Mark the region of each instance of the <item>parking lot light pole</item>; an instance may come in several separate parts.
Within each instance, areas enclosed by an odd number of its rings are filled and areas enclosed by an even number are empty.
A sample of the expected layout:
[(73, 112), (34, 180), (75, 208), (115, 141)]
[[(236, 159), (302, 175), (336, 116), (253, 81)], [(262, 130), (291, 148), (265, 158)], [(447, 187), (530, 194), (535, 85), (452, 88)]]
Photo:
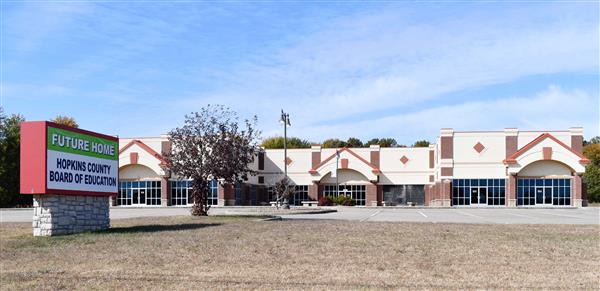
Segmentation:
[(335, 171), (336, 175), (336, 195), (334, 196), (338, 197), (339, 195), (339, 175), (338, 171), (339, 165), (339, 155), (340, 157), (339, 149), (336, 149), (336, 167)]
[[(287, 127), (291, 125), (290, 121), (289, 114), (284, 112), (282, 108), (281, 113), (280, 123), (282, 123), (284, 128), (284, 176), (287, 181)], [(287, 197), (285, 197), (283, 203), (284, 208), (289, 208), (289, 201)], [(288, 186), (286, 182), (286, 184), (285, 193), (287, 193), (287, 188)]]

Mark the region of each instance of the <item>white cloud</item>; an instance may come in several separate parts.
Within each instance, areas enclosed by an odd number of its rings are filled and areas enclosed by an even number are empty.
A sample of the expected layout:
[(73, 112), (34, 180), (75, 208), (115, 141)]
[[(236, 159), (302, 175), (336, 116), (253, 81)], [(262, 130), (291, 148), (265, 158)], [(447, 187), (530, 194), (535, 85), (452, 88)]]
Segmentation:
[[(461, 104), (436, 107), (410, 113), (372, 119), (359, 122), (352, 122), (328, 125), (301, 127), (294, 130), (299, 133), (308, 133), (317, 141), (334, 136), (344, 138), (352, 136), (357, 136), (364, 139), (376, 137), (394, 137), (400, 142), (409, 144), (420, 139), (427, 139), (431, 141), (439, 134), (440, 128), (449, 127), (459, 130), (501, 130), (507, 127), (515, 127), (525, 130), (564, 130), (574, 126), (583, 126), (588, 138), (599, 134), (598, 97), (579, 90), (566, 91), (556, 86), (551, 86), (546, 90), (531, 96), (522, 96), (486, 101), (472, 101)], [(371, 134), (377, 132), (376, 136)]]
[[(597, 19), (574, 17), (569, 9), (545, 9), (521, 11), (508, 9), (486, 14), (478, 11), (432, 20), (416, 21), (407, 13), (391, 9), (387, 11), (374, 11), (333, 19), (321, 29), (309, 35), (299, 37), (293, 45), (285, 47), (274, 53), (257, 55), (258, 61), (244, 64), (229, 77), (229, 86), (208, 94), (200, 94), (182, 102), (186, 108), (214, 102), (231, 104), (241, 111), (258, 112), (261, 118), (267, 121), (275, 117), (282, 106), (293, 113), (295, 123), (307, 129), (299, 134), (312, 138), (335, 135), (338, 131), (316, 136), (314, 129), (324, 123), (332, 124), (341, 123), (351, 131), (361, 119), (370, 119), (380, 111), (395, 108), (404, 112), (406, 107), (430, 103), (435, 104), (446, 94), (508, 82), (524, 77), (544, 74), (598, 72), (598, 26), (594, 24)], [(265, 125), (265, 132), (276, 132), (278, 127)], [(385, 130), (371, 126), (370, 131), (379, 133)], [(357, 122), (341, 122), (355, 115)], [(419, 128), (424, 128), (422, 124), (414, 124)]]

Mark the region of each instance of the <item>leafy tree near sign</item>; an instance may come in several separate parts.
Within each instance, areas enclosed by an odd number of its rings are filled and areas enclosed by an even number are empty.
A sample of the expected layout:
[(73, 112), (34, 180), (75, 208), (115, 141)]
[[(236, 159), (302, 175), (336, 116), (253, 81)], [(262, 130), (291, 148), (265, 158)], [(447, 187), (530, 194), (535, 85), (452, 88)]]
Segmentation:
[(413, 145), (413, 147), (429, 147), (430, 144), (429, 141), (425, 140), (418, 140), (420, 141), (416, 141)]
[(79, 126), (73, 117), (59, 115), (51, 121), (58, 124), (59, 124), (76, 128), (79, 128)]
[(590, 160), (590, 163), (586, 167), (586, 171), (583, 178), (587, 186), (587, 197), (590, 202), (600, 202), (600, 137), (595, 137), (585, 144), (588, 144), (584, 147), (583, 152), (584, 156)]
[(208, 214), (209, 207), (207, 198), (210, 190), (209, 181), (213, 179), (219, 179), (221, 183), (234, 184), (248, 179), (248, 175), (255, 174), (249, 167), (259, 150), (258, 144), (259, 132), (255, 129), (257, 120), (256, 116), (251, 120), (240, 122), (237, 113), (221, 105), (209, 105), (198, 111), (185, 116), (184, 125), (169, 132), (169, 139), (172, 143), (172, 151), (166, 155), (167, 167), (178, 176), (192, 179), (191, 197), (193, 202), (192, 215), (199, 216)]
[(32, 197), (28, 195), (20, 195), (19, 183), (20, 179), (20, 123), (25, 121), (24, 116), (14, 114), (10, 116), (5, 115), (2, 108), (0, 106), (0, 207), (26, 206), (32, 204)]
[[(284, 138), (279, 136), (273, 137), (267, 138), (262, 141), (261, 146), (267, 149), (284, 149)], [(289, 149), (310, 148), (311, 144), (309, 141), (294, 137), (289, 137), (291, 138), (287, 138), (287, 148)]]
[(281, 204), (283, 208), (288, 209), (289, 209), (289, 203), (284, 203), (289, 201), (294, 195), (295, 193), (295, 187), (292, 185), (287, 177), (284, 177), (277, 182), (276, 182), (274, 186), (274, 190), (277, 196), (277, 204), (278, 208)]

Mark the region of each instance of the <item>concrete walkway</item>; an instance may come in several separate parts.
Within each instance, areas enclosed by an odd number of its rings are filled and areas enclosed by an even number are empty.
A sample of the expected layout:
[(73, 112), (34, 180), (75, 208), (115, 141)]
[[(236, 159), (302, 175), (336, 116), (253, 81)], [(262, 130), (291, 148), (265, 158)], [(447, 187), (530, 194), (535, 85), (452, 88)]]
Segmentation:
[[(284, 219), (301, 219), (305, 220), (314, 219), (341, 220), (364, 222), (374, 221), (385, 222), (414, 222), (447, 223), (518, 224), (589, 224), (600, 225), (600, 208), (595, 207), (577, 208), (549, 209), (485, 208), (448, 208), (444, 209), (428, 208), (386, 208), (334, 207), (338, 211), (332, 213), (279, 215)], [(189, 215), (190, 208), (168, 207), (153, 207), (139, 208), (113, 207), (110, 211), (110, 219), (118, 219), (142, 217), (171, 216)], [(32, 209), (0, 209), (0, 222), (31, 222), (33, 213)], [(259, 209), (263, 211), (270, 211), (269, 207), (214, 207), (208, 212), (212, 215), (244, 215), (239, 211), (254, 211), (251, 209)]]

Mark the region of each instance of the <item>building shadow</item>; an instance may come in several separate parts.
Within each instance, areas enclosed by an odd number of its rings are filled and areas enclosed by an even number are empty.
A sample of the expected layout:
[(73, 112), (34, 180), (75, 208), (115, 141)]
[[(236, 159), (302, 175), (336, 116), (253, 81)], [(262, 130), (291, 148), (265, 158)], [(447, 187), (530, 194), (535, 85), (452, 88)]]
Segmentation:
[(188, 230), (199, 229), (209, 227), (222, 225), (219, 223), (206, 224), (196, 223), (187, 223), (183, 224), (163, 225), (152, 224), (148, 225), (141, 225), (125, 227), (112, 227), (106, 230), (99, 231), (97, 232), (110, 234), (113, 233), (149, 233), (169, 231), (175, 231)]

